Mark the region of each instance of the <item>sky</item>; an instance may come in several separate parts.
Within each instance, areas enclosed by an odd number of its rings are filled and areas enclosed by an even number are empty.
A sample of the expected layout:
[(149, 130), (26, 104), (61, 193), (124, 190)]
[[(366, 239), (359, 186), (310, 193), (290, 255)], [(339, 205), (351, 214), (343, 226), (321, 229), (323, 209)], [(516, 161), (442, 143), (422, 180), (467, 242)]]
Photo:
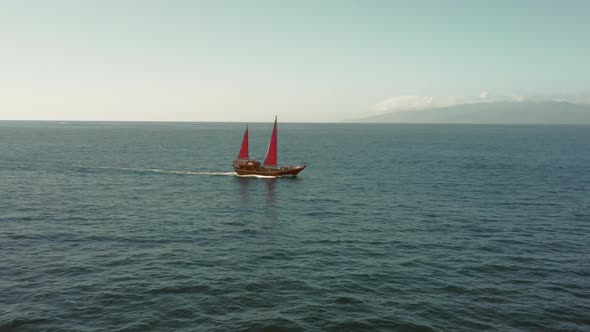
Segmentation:
[(37, 0), (0, 0), (0, 120), (187, 121), (271, 122), (276, 114), (281, 122), (335, 122), (394, 110), (435, 100), (450, 104), (491, 98), (520, 100), (532, 98), (590, 102), (590, 1), (503, 0), (487, 1), (460, 0), (404, 1), (386, 0), (340, 1), (294, 0), (209, 1), (153, 0)]

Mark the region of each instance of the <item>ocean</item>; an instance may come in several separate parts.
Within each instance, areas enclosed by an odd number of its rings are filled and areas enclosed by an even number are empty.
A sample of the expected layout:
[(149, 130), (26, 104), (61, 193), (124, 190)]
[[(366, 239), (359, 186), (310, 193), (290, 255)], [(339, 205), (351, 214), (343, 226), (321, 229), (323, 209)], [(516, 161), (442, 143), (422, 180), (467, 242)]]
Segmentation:
[[(245, 123), (0, 122), (0, 331), (590, 331), (590, 126), (347, 124), (279, 124), (279, 163), (307, 162), (311, 165), (296, 178), (239, 178), (232, 173), (231, 162), (238, 153)], [(249, 124), (251, 156), (263, 160), (273, 123)]]

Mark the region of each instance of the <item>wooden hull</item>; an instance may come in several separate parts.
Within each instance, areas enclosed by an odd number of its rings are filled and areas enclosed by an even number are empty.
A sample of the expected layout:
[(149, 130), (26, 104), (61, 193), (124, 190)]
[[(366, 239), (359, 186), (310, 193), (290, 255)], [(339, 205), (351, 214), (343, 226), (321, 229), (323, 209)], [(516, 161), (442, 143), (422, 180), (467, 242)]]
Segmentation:
[(234, 164), (234, 171), (240, 176), (264, 176), (273, 177), (296, 176), (308, 166), (306, 165), (298, 165), (283, 167), (276, 168), (258, 167), (249, 167), (245, 165), (240, 165)]

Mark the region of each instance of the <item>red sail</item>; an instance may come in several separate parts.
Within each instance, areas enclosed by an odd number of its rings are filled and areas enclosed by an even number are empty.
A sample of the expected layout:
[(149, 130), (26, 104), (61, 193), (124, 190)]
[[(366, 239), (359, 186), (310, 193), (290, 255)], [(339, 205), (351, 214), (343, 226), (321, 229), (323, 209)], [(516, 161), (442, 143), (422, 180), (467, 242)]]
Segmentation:
[(248, 130), (248, 126), (244, 134), (240, 151), (238, 157), (238, 159), (249, 159), (249, 147)]
[(265, 162), (264, 160), (264, 165), (275, 166), (277, 165), (277, 119), (275, 116), (275, 121), (270, 141), (267, 152)]

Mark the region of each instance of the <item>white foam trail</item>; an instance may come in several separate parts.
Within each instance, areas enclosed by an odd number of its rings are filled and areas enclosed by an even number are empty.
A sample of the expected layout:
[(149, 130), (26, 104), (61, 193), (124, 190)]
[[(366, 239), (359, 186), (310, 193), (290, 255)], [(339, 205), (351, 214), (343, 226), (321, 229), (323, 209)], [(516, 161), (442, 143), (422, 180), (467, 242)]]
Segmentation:
[(78, 167), (101, 169), (121, 170), (125, 171), (146, 172), (151, 172), (169, 174), (192, 175), (206, 175), (229, 176), (235, 176), (238, 175), (234, 172), (211, 172), (201, 171), (203, 172), (195, 171), (171, 170), (140, 168), (115, 167), (99, 166), (80, 166)]
[(279, 176), (267, 176), (251, 174), (249, 175), (239, 175), (235, 173), (233, 174), (239, 177), (246, 177), (263, 178), (276, 178)]

